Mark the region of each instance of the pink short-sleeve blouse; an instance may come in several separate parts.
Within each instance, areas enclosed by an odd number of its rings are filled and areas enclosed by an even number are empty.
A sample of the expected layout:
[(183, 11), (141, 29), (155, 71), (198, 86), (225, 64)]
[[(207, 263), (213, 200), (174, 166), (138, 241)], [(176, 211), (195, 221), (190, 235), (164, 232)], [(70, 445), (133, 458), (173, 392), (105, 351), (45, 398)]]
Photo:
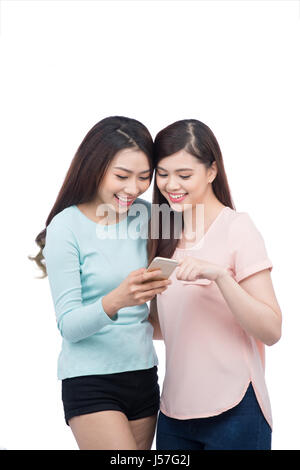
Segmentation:
[[(179, 419), (189, 419), (217, 415), (237, 405), (243, 397), (251, 381), (253, 386), (258, 402), (267, 421), (272, 429), (272, 419), (270, 402), (264, 376), (265, 361), (264, 352), (264, 344), (247, 334), (235, 319), (215, 282), (205, 279), (189, 282), (176, 280), (176, 269), (171, 276), (172, 283), (167, 290), (157, 297), (158, 316), (165, 344), (166, 362), (160, 410), (168, 416)], [(188, 249), (176, 249), (172, 258), (179, 260), (186, 256), (193, 256), (227, 268), (233, 278), (238, 282), (255, 273), (265, 269), (272, 269), (272, 264), (267, 254), (263, 238), (246, 212), (237, 212), (229, 207), (224, 207), (199, 243)]]

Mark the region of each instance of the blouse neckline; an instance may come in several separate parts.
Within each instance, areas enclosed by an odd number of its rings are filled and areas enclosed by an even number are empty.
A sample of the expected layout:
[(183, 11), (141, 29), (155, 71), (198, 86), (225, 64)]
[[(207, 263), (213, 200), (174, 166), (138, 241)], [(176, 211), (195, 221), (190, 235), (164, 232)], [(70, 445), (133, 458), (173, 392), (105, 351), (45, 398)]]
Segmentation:
[(196, 249), (201, 245), (202, 246), (204, 239), (207, 238), (208, 235), (217, 224), (223, 214), (224, 214), (225, 210), (230, 209), (230, 207), (226, 206), (222, 208), (222, 209), (210, 225), (208, 229), (201, 239), (196, 244), (191, 246), (192, 247), (184, 248), (177, 248), (177, 246), (175, 251), (187, 251), (191, 250)]
[(77, 206), (78, 205), (74, 205), (71, 207), (75, 208), (76, 211), (80, 213), (83, 218), (95, 226), (102, 228), (106, 231), (109, 227), (113, 227), (121, 225), (125, 221), (127, 221), (128, 217), (128, 216), (121, 220), (121, 221), (114, 224), (106, 224), (106, 225), (99, 223), (101, 222), (96, 222), (91, 219), (82, 212)]

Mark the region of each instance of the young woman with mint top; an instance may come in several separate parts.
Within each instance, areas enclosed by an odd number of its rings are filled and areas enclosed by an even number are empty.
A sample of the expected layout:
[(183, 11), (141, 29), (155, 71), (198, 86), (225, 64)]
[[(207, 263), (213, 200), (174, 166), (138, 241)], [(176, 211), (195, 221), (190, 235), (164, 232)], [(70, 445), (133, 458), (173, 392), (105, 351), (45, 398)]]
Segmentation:
[[(153, 171), (152, 153), (153, 141), (146, 127), (136, 120), (118, 116), (104, 119), (95, 125), (87, 134), (73, 159), (55, 203), (46, 221), (46, 228), (35, 238), (42, 251), (34, 259), (48, 276), (55, 309), (58, 327), (63, 339), (58, 362), (58, 377), (62, 382), (62, 397), (66, 422), (71, 428), (80, 449), (151, 449), (159, 406), (159, 389), (157, 371), (158, 362), (153, 343), (153, 326), (149, 323), (147, 302), (166, 289), (171, 281), (151, 281), (157, 272), (145, 273), (148, 264), (146, 243), (148, 239), (141, 233), (148, 224), (151, 204), (138, 197), (149, 188)], [(133, 225), (139, 237), (130, 236), (128, 231)]]
[[(158, 419), (156, 448), (160, 450), (183, 449), (189, 450), (236, 449), (270, 449), (272, 421), (270, 402), (264, 376), (264, 347), (276, 343), (281, 335), (281, 311), (275, 295), (270, 274), (272, 263), (267, 254), (263, 238), (248, 214), (234, 209), (224, 168), (222, 156), (217, 140), (208, 126), (196, 120), (183, 120), (174, 123), (159, 132), (155, 139), (154, 146), (156, 173), (153, 200), (155, 204), (167, 204), (172, 210), (171, 238), (149, 240), (149, 262), (156, 256), (176, 259), (180, 264), (170, 277), (172, 284), (167, 290), (151, 302), (150, 315), (154, 328), (154, 339), (164, 339), (166, 352), (166, 367)], [(203, 218), (197, 219), (197, 210), (204, 209)], [(162, 227), (152, 227), (151, 232), (162, 233)], [(159, 220), (151, 219), (151, 226)], [(182, 229), (178, 226), (183, 218)]]

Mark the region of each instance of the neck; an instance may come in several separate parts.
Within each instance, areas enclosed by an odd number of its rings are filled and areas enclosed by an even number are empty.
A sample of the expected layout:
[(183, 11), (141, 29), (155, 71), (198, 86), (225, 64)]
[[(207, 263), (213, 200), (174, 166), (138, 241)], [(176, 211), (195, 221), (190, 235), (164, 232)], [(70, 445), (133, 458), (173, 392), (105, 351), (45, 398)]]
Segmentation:
[(220, 212), (224, 206), (216, 197), (212, 191), (208, 193), (191, 208), (190, 212), (184, 214), (184, 232), (183, 236), (191, 242), (193, 242), (202, 237), (206, 232), (208, 228)]
[[(99, 210), (99, 206), (103, 205), (105, 204), (101, 201), (93, 201), (87, 204), (90, 212), (92, 216), (98, 219), (98, 223), (105, 225), (110, 225), (115, 224), (120, 222), (125, 218), (127, 217), (128, 213), (128, 211), (123, 212), (125, 213), (120, 213), (112, 209), (110, 210), (102, 210), (104, 211)], [(99, 211), (97, 215), (97, 210)]]

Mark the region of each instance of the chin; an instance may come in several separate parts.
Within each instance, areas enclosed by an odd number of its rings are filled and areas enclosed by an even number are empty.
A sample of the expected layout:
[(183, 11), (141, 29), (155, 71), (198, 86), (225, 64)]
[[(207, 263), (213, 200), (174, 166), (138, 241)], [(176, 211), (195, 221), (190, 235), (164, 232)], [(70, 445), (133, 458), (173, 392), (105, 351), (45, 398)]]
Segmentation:
[(171, 209), (175, 212), (184, 212), (184, 204), (177, 204), (171, 203), (170, 205)]

